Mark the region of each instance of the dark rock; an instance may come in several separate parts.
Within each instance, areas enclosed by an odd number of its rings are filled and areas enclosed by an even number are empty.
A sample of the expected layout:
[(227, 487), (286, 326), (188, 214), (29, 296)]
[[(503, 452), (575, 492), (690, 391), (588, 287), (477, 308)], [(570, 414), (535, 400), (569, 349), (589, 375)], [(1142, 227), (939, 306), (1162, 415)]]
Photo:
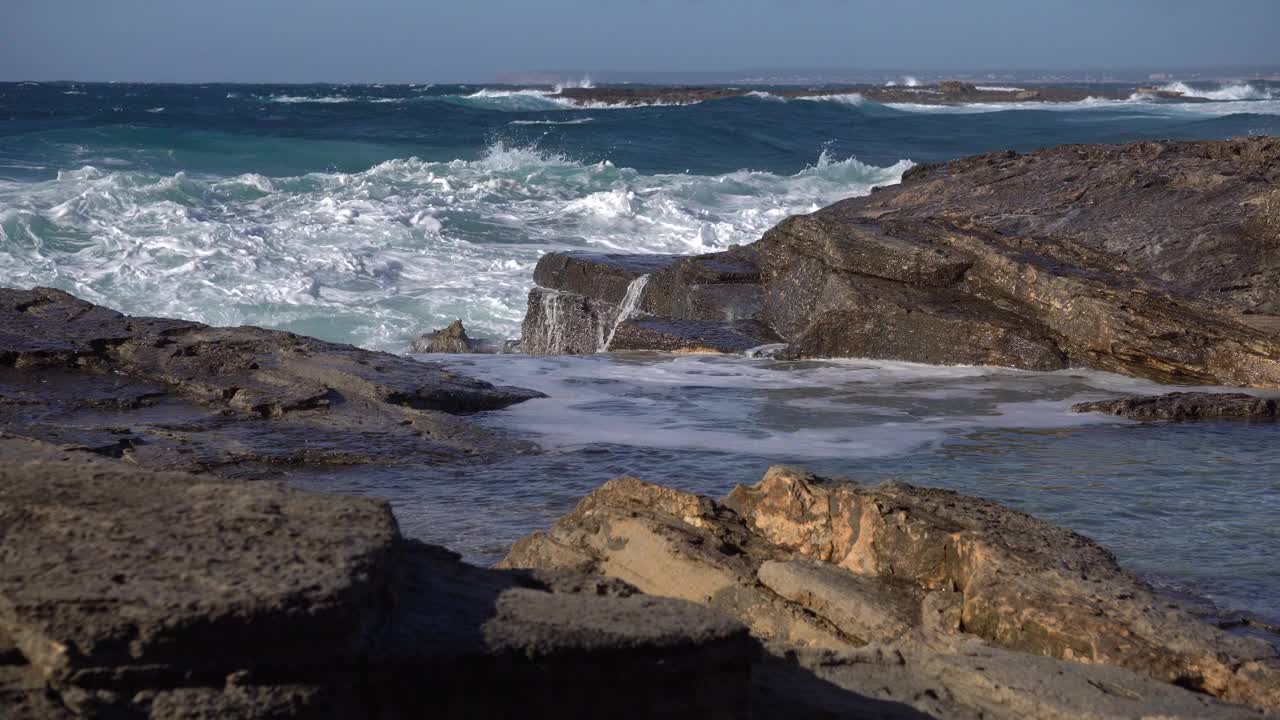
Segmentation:
[(468, 566), (447, 550), (402, 539), (387, 505), (379, 501), (291, 491), (277, 485), (150, 471), (20, 438), (0, 437), (0, 709), (6, 718), (119, 717), (190, 718), (370, 717), (387, 718), (433, 717), (594, 716), (609, 702), (622, 717), (746, 717), (750, 694), (750, 667), (759, 651), (742, 626), (708, 609), (684, 601), (643, 596), (621, 582), (571, 572), (494, 571)]
[(523, 330), (523, 349), (531, 354), (580, 354), (611, 350), (654, 350), (734, 353), (778, 341), (777, 334), (759, 320), (765, 299), (753, 250), (740, 249), (714, 255), (689, 257), (549, 253), (541, 259), (535, 271), (535, 280), (541, 287), (532, 289)]
[(973, 83), (954, 81), (943, 81), (938, 84), (938, 88), (942, 93), (950, 95), (976, 93), (977, 89)]
[(462, 414), (498, 409), (540, 394), (519, 388), (499, 387), (451, 372), (439, 365), (259, 328), (215, 328), (187, 321), (129, 317), (50, 289), (0, 290), (0, 429), (157, 468), (203, 470), (248, 477), (270, 475), (287, 466), (377, 463), (429, 463), (515, 451), (522, 446), (472, 425)]
[(637, 319), (621, 322), (609, 347), (610, 351), (649, 350), (683, 353), (741, 353), (777, 340), (771, 330), (752, 321), (732, 323), (692, 320)]
[(827, 697), (830, 687), (815, 695), (811, 677), (795, 683), (788, 673), (799, 665), (841, 690), (818, 703), (829, 710), (879, 698), (903, 699), (916, 710), (952, 717), (1246, 717), (1250, 711), (1213, 702), (1184, 688), (1263, 710), (1280, 708), (1280, 657), (1268, 643), (1227, 633), (1156, 597), (1149, 587), (1121, 569), (1112, 555), (1086, 538), (993, 503), (948, 492), (889, 482), (875, 487), (826, 480), (777, 466), (757, 486), (736, 488), (722, 503), (623, 477), (596, 490), (547, 531), (520, 540), (499, 567), (563, 568), (611, 575), (647, 593), (701, 602), (737, 618), (793, 665), (768, 660), (757, 672), (757, 684), (781, 694)]
[(424, 354), (435, 353), (500, 353), (506, 349), (503, 343), (485, 339), (475, 339), (468, 336), (461, 320), (456, 320), (447, 327), (421, 336), (412, 344), (411, 352)]
[(1280, 404), (1274, 399), (1238, 393), (1223, 394), (1175, 392), (1157, 396), (1135, 396), (1108, 400), (1078, 403), (1071, 407), (1074, 412), (1097, 412), (1140, 420), (1183, 420), (1206, 419), (1272, 419), (1280, 416)]

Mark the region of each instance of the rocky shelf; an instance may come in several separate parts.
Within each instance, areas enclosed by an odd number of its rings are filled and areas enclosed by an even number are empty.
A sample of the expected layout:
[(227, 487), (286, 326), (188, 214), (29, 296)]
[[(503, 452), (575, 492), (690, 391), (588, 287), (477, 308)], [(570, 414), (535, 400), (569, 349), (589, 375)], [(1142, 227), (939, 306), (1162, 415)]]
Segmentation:
[(783, 221), (753, 245), (688, 257), (551, 253), (537, 267), (522, 335), (526, 352), (550, 354), (647, 349), (730, 352), (785, 342), (787, 358), (858, 357), (940, 364), (982, 364), (1041, 370), (1083, 366), (1172, 383), (1280, 387), (1280, 139), (1261, 137), (1221, 142), (1146, 142), (1123, 145), (1062, 146), (1026, 154), (996, 153), (910, 169), (900, 184)]

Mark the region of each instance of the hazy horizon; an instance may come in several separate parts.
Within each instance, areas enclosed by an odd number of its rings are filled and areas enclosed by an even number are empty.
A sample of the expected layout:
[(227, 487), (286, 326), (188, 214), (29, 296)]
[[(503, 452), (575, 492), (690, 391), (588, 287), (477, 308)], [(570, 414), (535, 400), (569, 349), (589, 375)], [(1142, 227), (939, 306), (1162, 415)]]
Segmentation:
[(628, 4), (550, 0), (534, 5), (508, 0), (426, 7), (407, 0), (374, 0), (356, 5), (344, 0), (225, 1), (216, 7), (132, 0), (98, 3), (87, 0), (48, 0), (38, 3), (24, 2), (6, 12), (0, 30), (0, 81), (313, 83), (483, 83), (517, 73), (589, 72), (602, 75), (727, 74), (766, 70), (776, 72), (1022, 72), (1187, 71), (1280, 66), (1280, 43), (1274, 42), (1274, 28), (1280, 25), (1280, 1), (1226, 0), (1210, 4), (1185, 0), (1087, 0), (1063, 6), (998, 0), (960, 5), (932, 0), (905, 0), (890, 6), (856, 0), (738, 0), (652, 0)]

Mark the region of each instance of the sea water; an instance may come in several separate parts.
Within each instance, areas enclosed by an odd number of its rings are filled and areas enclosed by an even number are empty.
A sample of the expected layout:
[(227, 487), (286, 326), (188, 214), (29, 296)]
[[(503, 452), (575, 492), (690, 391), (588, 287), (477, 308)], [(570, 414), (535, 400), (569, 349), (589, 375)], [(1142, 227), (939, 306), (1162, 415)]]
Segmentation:
[[(0, 285), (50, 285), (129, 313), (182, 317), (219, 325), (255, 324), (400, 353), (417, 335), (461, 318), (473, 336), (517, 337), (536, 260), (547, 251), (571, 249), (632, 253), (696, 253), (752, 242), (781, 219), (896, 182), (911, 165), (982, 152), (1069, 143), (1280, 134), (1280, 86), (1243, 83), (1169, 85), (1204, 102), (1179, 104), (1138, 97), (1053, 105), (887, 106), (849, 95), (784, 99), (765, 88), (740, 99), (651, 107), (573, 106), (546, 88), (447, 86), (0, 84)], [(1146, 578), (1240, 609), (1280, 617), (1280, 496), (1279, 425), (1240, 423), (1143, 424), (1069, 413), (1070, 402), (1162, 387), (1093, 372), (1039, 373), (854, 361), (792, 363), (763, 359), (632, 355), (568, 358), (448, 356), (446, 363), (480, 378), (541, 389), (551, 397), (478, 417), (478, 421), (538, 443), (546, 452), (493, 464), (319, 472), (294, 478), (302, 486), (390, 498), (407, 534), (456, 548), (474, 561), (492, 561), (517, 537), (546, 525), (607, 478), (626, 473), (715, 496), (759, 477), (770, 463), (786, 462), (866, 481), (897, 479), (985, 496), (1091, 535)]]

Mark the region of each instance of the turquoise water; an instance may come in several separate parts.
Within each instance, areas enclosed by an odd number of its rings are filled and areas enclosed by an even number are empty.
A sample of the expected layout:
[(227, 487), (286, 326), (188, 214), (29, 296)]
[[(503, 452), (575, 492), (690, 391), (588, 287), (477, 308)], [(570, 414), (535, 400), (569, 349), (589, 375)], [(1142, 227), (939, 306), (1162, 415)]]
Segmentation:
[[(783, 101), (766, 93), (735, 100), (650, 108), (568, 107), (543, 89), (447, 86), (0, 85), (0, 285), (52, 285), (130, 313), (176, 316), (218, 324), (258, 324), (401, 353), (416, 335), (460, 317), (476, 336), (516, 337), (534, 264), (549, 249), (690, 253), (752, 242), (780, 219), (897, 181), (912, 164), (1007, 148), (1027, 150), (1056, 143), (1280, 134), (1280, 88), (1262, 83), (1190, 86), (1201, 104), (1089, 101), (1050, 108), (885, 106), (850, 97)], [(1088, 533), (1145, 576), (1232, 607), (1280, 618), (1280, 424), (1140, 424), (1071, 415), (1065, 408), (1076, 400), (1162, 388), (1097, 373), (1027, 373), (981, 368), (931, 368), (895, 363), (789, 363), (743, 358), (602, 357), (598, 358), (451, 357), (449, 363), (483, 378), (541, 389), (552, 395), (479, 420), (539, 442), (548, 452), (485, 466), (345, 470), (294, 478), (308, 487), (389, 497), (407, 533), (457, 548), (475, 561), (493, 561), (515, 538), (546, 525), (607, 478), (623, 472), (713, 495), (758, 479), (769, 464), (782, 461), (869, 481), (892, 477), (988, 497)]]

